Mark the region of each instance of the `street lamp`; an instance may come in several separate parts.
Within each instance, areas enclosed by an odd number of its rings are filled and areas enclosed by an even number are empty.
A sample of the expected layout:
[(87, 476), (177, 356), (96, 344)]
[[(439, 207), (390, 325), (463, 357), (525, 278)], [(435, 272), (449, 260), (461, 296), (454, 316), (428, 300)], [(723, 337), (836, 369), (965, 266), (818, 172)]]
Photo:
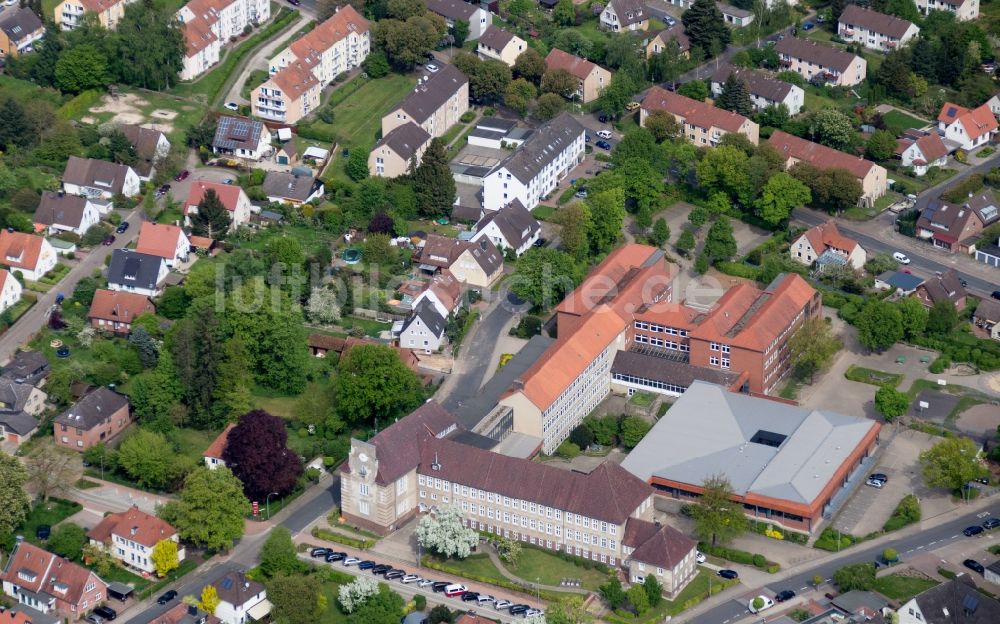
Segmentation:
[(270, 519), (269, 506), (269, 500), (270, 496), (274, 495), (278, 495), (278, 493), (274, 492), (267, 494), (266, 501), (266, 509), (267, 517), (268, 521)]

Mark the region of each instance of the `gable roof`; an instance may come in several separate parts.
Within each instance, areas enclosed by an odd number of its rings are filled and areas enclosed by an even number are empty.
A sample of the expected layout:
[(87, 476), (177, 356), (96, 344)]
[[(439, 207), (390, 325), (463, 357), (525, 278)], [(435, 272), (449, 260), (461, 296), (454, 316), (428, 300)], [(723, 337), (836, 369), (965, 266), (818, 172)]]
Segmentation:
[(307, 200), (316, 187), (316, 178), (310, 175), (295, 175), (289, 172), (273, 171), (267, 172), (262, 188), (263, 192), (268, 196), (301, 201)]
[(15, 6), (13, 7), (7, 7), (3, 13), (0, 13), (0, 30), (3, 30), (9, 39), (16, 44), (18, 42), (32, 35), (43, 27), (41, 20), (29, 9)]
[(766, 76), (762, 74), (748, 69), (738, 68), (729, 65), (725, 65), (715, 72), (712, 78), (713, 82), (724, 84), (730, 75), (734, 74), (747, 84), (750, 94), (773, 102), (783, 102), (796, 86), (787, 82)]
[(855, 248), (859, 246), (857, 242), (842, 235), (833, 220), (814, 226), (804, 233), (813, 249), (818, 254), (823, 253), (826, 249), (831, 248), (849, 255)]
[(14, 355), (13, 359), (3, 367), (3, 376), (7, 376), (15, 379), (22, 379), (31, 383), (36, 381), (35, 377), (41, 378), (48, 375), (50, 367), (48, 361), (43, 354), (37, 351), (22, 351)]
[(419, 256), (419, 263), (446, 269), (450, 268), (462, 254), (468, 250), (487, 276), (494, 274), (498, 268), (502, 266), (503, 258), (493, 243), (487, 239), (482, 239), (475, 241), (464, 241), (450, 238), (435, 234), (429, 234)]
[(138, 316), (145, 313), (155, 313), (155, 307), (152, 301), (148, 296), (136, 293), (131, 293), (123, 291), (114, 291), (106, 289), (98, 289), (95, 294), (87, 316), (94, 318), (130, 323)]
[(217, 123), (217, 127), (212, 144), (214, 148), (231, 150), (242, 149), (253, 151), (257, 149), (265, 129), (262, 122), (246, 118), (227, 116), (220, 116)]
[(228, 436), (230, 431), (236, 426), (235, 423), (229, 423), (223, 431), (217, 436), (203, 453), (203, 457), (209, 458), (222, 459), (228, 443)]
[(433, 294), (449, 312), (454, 311), (460, 301), (462, 292), (461, 285), (452, 273), (449, 270), (445, 269), (433, 276), (430, 286), (425, 292), (429, 292)]
[(0, 624), (62, 624), (62, 618), (44, 614), (26, 605), (18, 604), (16, 606), (8, 608), (0, 608)]
[(218, 578), (210, 584), (216, 588), (220, 601), (236, 606), (244, 605), (255, 596), (265, 591), (264, 585), (250, 579), (242, 572), (231, 571)]
[(44, 225), (59, 225), (76, 229), (81, 226), (88, 201), (85, 197), (67, 194), (61, 191), (45, 191), (32, 219), (35, 224)]
[(545, 62), (548, 70), (564, 70), (581, 80), (585, 80), (593, 71), (597, 65), (585, 59), (568, 53), (558, 48), (553, 48), (546, 57)]
[(217, 16), (211, 22), (202, 15), (195, 15), (194, 17), (185, 21), (182, 26), (185, 43), (185, 53), (187, 57), (193, 57), (203, 50), (207, 48), (212, 44), (218, 41), (212, 26), (217, 20)]
[(465, 2), (462, 0), (424, 0), (427, 10), (452, 20), (471, 20), (473, 16), (478, 9), (478, 5)]
[(386, 146), (404, 160), (409, 161), (431, 139), (431, 135), (420, 126), (412, 122), (408, 122), (393, 129), (376, 143), (375, 149)]
[(910, 273), (906, 273), (898, 271), (886, 271), (878, 276), (878, 280), (905, 292), (913, 291), (925, 281), (921, 278)]
[(143, 253), (126, 249), (115, 249), (108, 270), (108, 283), (147, 289), (151, 290), (157, 287), (161, 268), (165, 261), (163, 257)]
[(401, 332), (405, 332), (418, 318), (426, 326), (433, 336), (440, 338), (443, 334), (446, 324), (445, 318), (440, 314), (432, 301), (427, 298), (425, 298), (416, 305), (411, 314), (405, 321), (401, 328)]
[(961, 279), (954, 269), (949, 269), (941, 275), (938, 275), (925, 281), (920, 287), (924, 289), (928, 297), (932, 303), (936, 303), (940, 301), (949, 301), (956, 303), (968, 294), (961, 283)]
[(418, 83), (414, 90), (410, 92), (394, 110), (404, 110), (414, 122), (419, 125), (425, 122), (465, 85), (470, 81), (457, 67), (451, 64), (444, 64), (438, 72), (425, 82)]
[(962, 573), (955, 578), (925, 591), (914, 598), (927, 624), (993, 624), (1000, 621), (1000, 602), (979, 592), (969, 575)]
[(564, 112), (541, 126), (519, 147), (495, 165), (490, 174), (504, 168), (521, 182), (527, 184), (575, 141), (584, 136), (586, 130), (569, 112)]
[(465, 250), (467, 250), (483, 271), (486, 276), (491, 276), (503, 266), (503, 257), (492, 241), (484, 238), (473, 242), (465, 242)]
[(70, 156), (65, 168), (62, 180), (65, 183), (96, 188), (115, 194), (119, 194), (123, 191), (125, 180), (131, 168), (125, 165), (99, 160)]
[(967, 135), (971, 139), (975, 139), (995, 131), (998, 129), (998, 123), (995, 116), (988, 106), (985, 104), (968, 111), (957, 118), (964, 128)]
[(10, 556), (2, 576), (4, 580), (16, 585), (24, 591), (56, 597), (74, 605), (78, 605), (88, 583), (91, 579), (103, 585), (103, 581), (92, 571), (46, 551), (28, 542), (19, 542)]
[(106, 387), (101, 386), (88, 393), (75, 404), (59, 415), (53, 421), (58, 424), (63, 424), (85, 430), (89, 430), (101, 423), (123, 407), (128, 407), (129, 402), (126, 396), (113, 391)]
[(299, 99), (303, 94), (319, 86), (319, 82), (311, 71), (298, 61), (293, 61), (273, 75), (268, 79), (293, 101)]
[(491, 223), (495, 224), (508, 244), (515, 248), (520, 248), (524, 243), (532, 238), (540, 229), (539, 223), (517, 198), (501, 210), (489, 212), (480, 221), (475, 224), (474, 229), (477, 233), (481, 231)]
[(854, 25), (862, 27), (869, 31), (879, 33), (895, 39), (901, 39), (913, 25), (910, 21), (894, 16), (885, 14), (868, 9), (855, 4), (850, 4), (842, 12), (839, 19), (840, 24), (848, 27)]
[(707, 129), (714, 127), (730, 132), (737, 132), (749, 121), (746, 117), (701, 101), (695, 100), (654, 85), (641, 103), (641, 107), (648, 111), (662, 110), (682, 118), (685, 123)]
[(491, 24), (483, 33), (479, 38), (478, 42), (486, 47), (501, 51), (515, 38), (514, 34), (510, 32)]
[(863, 179), (877, 164), (859, 157), (791, 135), (777, 129), (768, 140), (785, 159), (792, 158), (798, 161), (805, 162), (821, 170), (840, 169), (846, 169), (859, 179)]
[(221, 620), (214, 615), (208, 614), (195, 606), (186, 604), (182, 602), (175, 605), (167, 611), (151, 620), (148, 624), (220, 624)]
[(630, 517), (627, 522), (622, 540), (622, 545), (627, 545), (635, 550), (627, 557), (631, 560), (638, 561), (670, 571), (683, 561), (696, 547), (696, 542), (670, 525), (660, 525), (636, 518)]
[(234, 185), (230, 185), (204, 180), (195, 180), (191, 185), (187, 198), (184, 205), (184, 215), (188, 214), (188, 208), (191, 206), (196, 206), (202, 201), (205, 191), (209, 189), (214, 190), (222, 203), (228, 211), (233, 212), (236, 210), (240, 197), (244, 192), (241, 187)]
[(659, 32), (655, 37), (659, 37), (662, 42), (666, 45), (671, 40), (677, 41), (679, 50), (683, 52), (690, 50), (690, 40), (685, 31), (682, 23), (678, 22), (672, 26)]
[(5, 229), (0, 232), (0, 264), (4, 264), (16, 269), (20, 268), (30, 270), (34, 270), (37, 266), (44, 240), (41, 236), (34, 235), (21, 232), (15, 232)]
[[(990, 298), (983, 298), (978, 304), (974, 313), (975, 317), (979, 319), (994, 322), (1000, 322), (1000, 301)], [(997, 564), (999, 569), (1000, 568), (1000, 560), (998, 560)], [(996, 571), (1000, 575), (1000, 569)]]
[(148, 161), (152, 161), (156, 156), (157, 147), (161, 138), (165, 136), (161, 131), (145, 127), (135, 124), (121, 124), (119, 129), (130, 143), (133, 147), (138, 158)]
[(126, 511), (108, 514), (91, 530), (86, 535), (91, 539), (102, 543), (116, 535), (151, 548), (165, 539), (169, 539), (176, 534), (176, 530), (168, 523), (157, 517), (144, 512), (133, 506)]
[(941, 138), (936, 132), (932, 132), (921, 137), (913, 142), (923, 157), (925, 164), (929, 164), (948, 155), (948, 149)]
[(181, 228), (174, 225), (149, 222), (143, 222), (135, 249), (137, 253), (147, 254), (173, 260), (175, 256), (179, 239), (186, 236)]
[(363, 33), (369, 31), (370, 23), (363, 17), (350, 5), (345, 5), (329, 18), (288, 46), (298, 59), (311, 65), (318, 61), (315, 56), (320, 55), (348, 36), (352, 33)]
[(611, 0), (608, 4), (618, 18), (618, 23), (625, 27), (645, 21), (649, 18), (645, 12), (645, 5), (643, 0)]
[(858, 56), (837, 48), (792, 36), (783, 38), (776, 44), (775, 49), (779, 54), (796, 58), (816, 64), (823, 68), (827, 68), (842, 72), (846, 71)]

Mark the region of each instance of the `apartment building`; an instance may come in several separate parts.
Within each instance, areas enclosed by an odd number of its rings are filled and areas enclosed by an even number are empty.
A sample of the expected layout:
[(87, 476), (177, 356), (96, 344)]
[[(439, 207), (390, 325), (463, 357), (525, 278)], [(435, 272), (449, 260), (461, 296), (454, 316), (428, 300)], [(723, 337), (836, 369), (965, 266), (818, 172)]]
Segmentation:
[(915, 0), (916, 6), (922, 15), (927, 15), (932, 11), (944, 11), (954, 14), (956, 21), (968, 21), (976, 19), (979, 15), (979, 0)]
[(579, 80), (579, 86), (572, 99), (578, 99), (585, 104), (597, 99), (603, 89), (610, 84), (612, 73), (605, 69), (587, 60), (563, 51), (557, 48), (553, 48), (546, 58), (546, 67), (548, 71), (564, 70)]
[(396, 128), (410, 122), (414, 123), (422, 128), (432, 137), (441, 137), (469, 108), (469, 80), (458, 68), (451, 64), (446, 64), (431, 77), (426, 77), (402, 100), (398, 106), (382, 117), (382, 131), (383, 137)]
[(886, 52), (904, 45), (918, 35), (920, 29), (910, 21), (864, 8), (858, 5), (850, 4), (842, 11), (838, 25), (838, 34), (842, 39), (855, 42), (871, 49)]
[(950, 140), (965, 150), (971, 150), (988, 143), (998, 131), (998, 123), (996, 117), (987, 103), (973, 109), (969, 109), (947, 101), (938, 114), (938, 130), (945, 140)]
[(270, 0), (192, 0), (177, 11), (176, 16), (182, 24), (186, 47), (184, 66), (181, 76), (183, 80), (191, 80), (207, 71), (219, 61), (222, 47), (227, 43), (243, 35), (246, 27), (267, 22), (270, 18)]
[(446, 23), (449, 31), (453, 31), (455, 23), (459, 21), (465, 21), (468, 25), (468, 34), (466, 41), (478, 40), (484, 32), (492, 23), (492, 15), (486, 3), (475, 3), (462, 0), (424, 0), (428, 11), (442, 17)]
[(853, 86), (862, 83), (866, 76), (867, 63), (864, 58), (834, 47), (795, 37), (786, 37), (777, 43), (775, 49), (779, 56), (779, 62), (783, 70), (794, 71), (807, 80), (833, 86)]
[(512, 33), (492, 25), (484, 31), (477, 44), (477, 52), (479, 57), (484, 60), (498, 60), (512, 67), (518, 56), (527, 49), (527, 44), (524, 40)]
[(133, 506), (126, 511), (105, 515), (102, 520), (86, 534), (90, 543), (105, 550), (126, 566), (146, 574), (153, 574), (157, 571), (152, 558), (152, 551), (161, 541), (172, 541), (178, 544), (177, 554), (179, 562), (185, 559), (185, 548), (179, 545), (179, 537), (177, 532), (171, 525), (159, 518), (144, 512)]
[(8, 8), (0, 14), (0, 57), (7, 56), (15, 57), (33, 51), (33, 44), (44, 36), (45, 30), (43, 23), (35, 13), (29, 9), (16, 6)]
[(394, 128), (377, 142), (369, 156), (368, 164), (370, 176), (379, 177), (395, 178), (410, 172), (412, 164), (418, 164), (426, 148), (430, 143), (432, 136), (420, 126), (412, 122), (408, 122)]
[(582, 162), (584, 157), (586, 130), (569, 113), (565, 112), (540, 127), (517, 149), (494, 166), (483, 180), (483, 208), (488, 211), (499, 210), (517, 200), (529, 211), (535, 208), (541, 199), (553, 191), (561, 180), (574, 168)]
[(60, 25), (62, 30), (72, 30), (81, 24), (85, 13), (91, 13), (95, 15), (99, 24), (107, 30), (115, 30), (118, 24), (124, 15), (125, 7), (136, 0), (63, 0), (56, 5), (54, 12), (54, 22)]
[(322, 85), (303, 63), (295, 61), (269, 77), (264, 83), (252, 90), (250, 98), (252, 114), (263, 119), (292, 124), (319, 108)]
[(649, 15), (643, 0), (611, 0), (604, 8), (600, 16), (600, 27), (613, 32), (628, 31), (646, 31), (649, 26)]
[(672, 115), (682, 128), (685, 138), (691, 143), (697, 146), (716, 146), (724, 135), (731, 133), (743, 134), (755, 146), (759, 141), (759, 125), (739, 114), (654, 86), (649, 91), (640, 106), (640, 126), (644, 126), (649, 114), (655, 111), (664, 111)]
[(862, 195), (859, 201), (864, 205), (873, 205), (875, 201), (887, 192), (887, 172), (885, 168), (872, 162), (789, 134), (779, 130), (773, 133), (769, 141), (786, 159), (786, 169), (799, 162), (805, 162), (820, 170), (841, 169), (849, 171), (856, 177), (862, 188)]
[(725, 65), (714, 73), (711, 80), (711, 90), (713, 99), (720, 97), (727, 80), (732, 74), (747, 84), (754, 110), (759, 111), (771, 106), (785, 105), (791, 116), (798, 115), (804, 105), (804, 90), (800, 87), (784, 81), (776, 79), (748, 69), (743, 69)]
[(57, 446), (82, 452), (99, 443), (107, 443), (131, 424), (129, 402), (127, 397), (102, 386), (85, 395), (75, 404), (54, 419), (53, 423), (54, 437)]
[(345, 5), (324, 22), (294, 42), (269, 61), (269, 72), (273, 77), (285, 68), (297, 63), (312, 72), (321, 87), (330, 83), (338, 76), (362, 64), (369, 54), (371, 47), (370, 23), (350, 5)]
[(210, 22), (202, 16), (196, 16), (184, 22), (182, 27), (185, 43), (185, 52), (182, 69), (179, 75), (181, 80), (192, 80), (206, 72), (220, 62), (222, 54), (223, 42), (215, 33)]

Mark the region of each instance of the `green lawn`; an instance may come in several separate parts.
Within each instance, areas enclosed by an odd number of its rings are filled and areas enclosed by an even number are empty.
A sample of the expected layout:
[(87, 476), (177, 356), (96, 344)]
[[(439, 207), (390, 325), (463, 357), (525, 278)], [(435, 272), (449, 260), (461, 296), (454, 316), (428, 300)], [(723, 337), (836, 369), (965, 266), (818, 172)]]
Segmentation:
[(536, 219), (544, 221), (550, 219), (555, 212), (555, 208), (551, 206), (545, 205), (538, 205), (532, 212)]
[(267, 71), (263, 70), (253, 70), (247, 78), (241, 90), (241, 96), (246, 99), (249, 99), (251, 91), (262, 84), (267, 80), (269, 75)]
[(562, 579), (577, 579), (581, 580), (583, 588), (594, 591), (607, 580), (607, 574), (598, 569), (589, 569), (570, 561), (565, 560), (555, 554), (540, 549), (524, 546), (516, 566), (508, 566), (509, 571), (528, 582), (538, 582), (544, 585), (559, 586)]
[(845, 373), (846, 378), (853, 381), (879, 386), (886, 384), (896, 387), (902, 380), (902, 374), (893, 373), (852, 365)]
[[(466, 577), (484, 582), (503, 583), (509, 583), (509, 580), (504, 577), (486, 554), (473, 554), (463, 560), (455, 559), (444, 560), (429, 555), (424, 557), (424, 562), (444, 572)], [(526, 548), (522, 554), (527, 552)]]
[(391, 74), (385, 77), (365, 83), (350, 96), (334, 106), (334, 121), (331, 125), (318, 120), (309, 124), (318, 130), (331, 132), (349, 147), (357, 145), (373, 145), (380, 129), (382, 116), (397, 104), (415, 85), (416, 79), (413, 75)]
[(167, 436), (179, 451), (179, 454), (196, 463), (201, 460), (203, 453), (217, 436), (219, 432), (213, 431), (207, 431), (184, 428), (175, 428)]
[(43, 88), (31, 82), (14, 78), (4, 74), (0, 74), (0, 92), (22, 99), (41, 99), (50, 102), (54, 107), (58, 108), (63, 102), (63, 98), (56, 90), (49, 88)]
[(50, 498), (48, 503), (37, 503), (31, 510), (25, 520), (15, 533), (21, 535), (30, 542), (39, 543), (36, 537), (36, 529), (42, 525), (54, 526), (82, 509), (81, 505), (75, 502), (57, 498)]
[(717, 594), (727, 587), (739, 581), (728, 581), (719, 577), (711, 570), (700, 568), (698, 574), (679, 594), (675, 600), (671, 601), (664, 600), (658, 607), (651, 609), (639, 617), (625, 619), (613, 614), (606, 615), (606, 620), (615, 624), (650, 624), (662, 622), (668, 616), (675, 617), (708, 598), (709, 594)]
[(922, 578), (907, 577), (900, 575), (894, 574), (878, 578), (873, 589), (891, 599), (904, 603), (911, 599), (914, 596), (926, 590), (936, 586), (938, 582)]
[(897, 110), (892, 110), (882, 115), (883, 120), (887, 126), (901, 127), (905, 129), (914, 128), (920, 128), (928, 124), (925, 122)]

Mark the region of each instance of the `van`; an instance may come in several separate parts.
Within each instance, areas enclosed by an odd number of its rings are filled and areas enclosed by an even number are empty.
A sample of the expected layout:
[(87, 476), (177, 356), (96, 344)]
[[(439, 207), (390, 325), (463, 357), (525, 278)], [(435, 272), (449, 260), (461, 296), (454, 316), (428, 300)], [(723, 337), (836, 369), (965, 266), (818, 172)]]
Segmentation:
[(445, 588), (444, 592), (447, 597), (453, 597), (458, 596), (466, 592), (467, 588), (461, 584), (451, 584)]

